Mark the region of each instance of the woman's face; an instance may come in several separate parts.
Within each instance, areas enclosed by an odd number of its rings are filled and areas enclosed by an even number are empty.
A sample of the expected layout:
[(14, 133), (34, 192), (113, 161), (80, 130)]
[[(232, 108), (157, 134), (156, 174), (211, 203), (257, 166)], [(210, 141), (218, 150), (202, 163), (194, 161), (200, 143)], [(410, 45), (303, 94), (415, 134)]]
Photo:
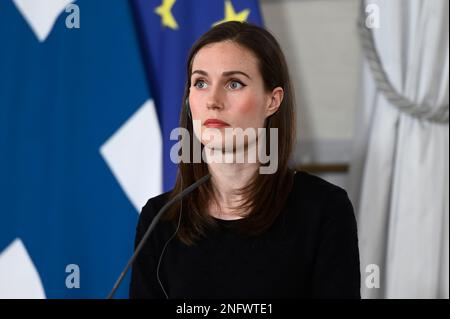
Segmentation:
[[(264, 127), (265, 118), (277, 111), (282, 98), (282, 88), (277, 88), (271, 92), (265, 91), (263, 79), (259, 71), (257, 58), (247, 49), (231, 41), (225, 41), (207, 45), (198, 51), (193, 60), (192, 67), (189, 100), (193, 120), (201, 121), (201, 131), (194, 126), (195, 135), (203, 144), (213, 148), (220, 148), (224, 147), (223, 138), (227, 128), (240, 128), (244, 130), (248, 128), (255, 129)], [(220, 130), (222, 141), (211, 140), (208, 130)], [(215, 119), (227, 124), (215, 123)], [(246, 144), (251, 143), (248, 139)]]

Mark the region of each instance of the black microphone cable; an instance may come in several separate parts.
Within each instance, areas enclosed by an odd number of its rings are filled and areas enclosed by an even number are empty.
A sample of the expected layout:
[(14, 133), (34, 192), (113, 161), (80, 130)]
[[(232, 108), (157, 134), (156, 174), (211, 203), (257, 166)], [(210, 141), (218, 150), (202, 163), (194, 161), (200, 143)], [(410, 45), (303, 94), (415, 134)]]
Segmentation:
[[(107, 299), (112, 299), (116, 291), (119, 287), (125, 276), (128, 270), (134, 262), (137, 256), (142, 249), (149, 236), (155, 227), (157, 223), (161, 217), (172, 204), (183, 198), (202, 184), (208, 180), (212, 176), (209, 174), (207, 174), (178, 194), (165, 204), (155, 216), (152, 221), (144, 235), (136, 248), (132, 256), (124, 268), (112, 289), (110, 293), (108, 294)], [(179, 217), (181, 219), (181, 213)], [(163, 287), (163, 291), (165, 292)]]
[[(176, 235), (179, 229), (181, 221), (182, 208), (183, 203), (183, 199), (181, 199), (180, 202), (180, 206), (178, 222), (177, 226), (175, 231), (171, 236), (166, 242), (160, 255), (157, 267), (157, 274), (156, 272), (157, 279), (160, 285), (162, 290), (166, 297), (166, 299), (169, 299), (168, 295), (160, 279), (159, 274), (160, 265), (166, 248), (170, 242)], [(182, 176), (180, 173), (181, 185), (181, 192), (183, 189), (183, 181)]]

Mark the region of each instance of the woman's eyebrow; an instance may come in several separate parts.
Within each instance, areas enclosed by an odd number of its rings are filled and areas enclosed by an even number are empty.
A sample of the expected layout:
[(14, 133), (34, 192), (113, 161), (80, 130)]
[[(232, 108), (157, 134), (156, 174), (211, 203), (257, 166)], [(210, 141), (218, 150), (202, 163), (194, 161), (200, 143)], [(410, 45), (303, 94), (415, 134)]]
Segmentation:
[(231, 71), (223, 72), (222, 75), (224, 76), (228, 76), (236, 74), (240, 74), (247, 77), (249, 80), (250, 78), (250, 76), (244, 72), (236, 70), (235, 71)]
[[(247, 74), (244, 72), (236, 70), (232, 70), (234, 71), (227, 71), (222, 73), (223, 76), (228, 76), (236, 74), (240, 74), (247, 77), (247, 78), (251, 79), (251, 77)], [(206, 76), (208, 76), (208, 73), (206, 71), (200, 70), (194, 70), (191, 74), (191, 76), (196, 73), (199, 74)]]

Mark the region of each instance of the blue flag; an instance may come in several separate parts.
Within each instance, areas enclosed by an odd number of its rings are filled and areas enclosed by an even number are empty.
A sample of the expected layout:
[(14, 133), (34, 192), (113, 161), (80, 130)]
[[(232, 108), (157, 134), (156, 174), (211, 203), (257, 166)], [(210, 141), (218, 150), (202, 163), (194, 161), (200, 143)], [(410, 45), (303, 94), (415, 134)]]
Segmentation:
[(196, 40), (216, 23), (228, 21), (246, 21), (262, 25), (262, 18), (257, 0), (212, 0), (208, 1), (200, 0), (133, 0), (138, 25), (142, 39), (142, 46), (144, 50), (147, 74), (150, 81), (150, 86), (153, 93), (163, 139), (163, 187), (165, 191), (173, 189), (177, 166), (170, 159), (170, 149), (176, 141), (170, 141), (170, 132), (179, 125), (179, 113), (181, 108), (185, 79), (186, 61), (189, 49)]
[[(105, 298), (133, 250), (133, 241), (138, 213), (148, 198), (161, 192), (161, 134), (150, 93), (130, 2), (102, 0), (65, 0), (39, 1), (13, 0), (0, 2), (0, 277), (0, 297), (55, 298)], [(128, 283), (126, 279), (116, 297), (128, 297)]]
[[(147, 199), (171, 188), (175, 179), (176, 167), (170, 160), (170, 131), (177, 126), (185, 76), (185, 64), (188, 50), (195, 40), (215, 23), (230, 20), (245, 21), (262, 24), (257, 1), (141, 0), (128, 1), (86, 0), (11, 0), (0, 4), (0, 201), (0, 298), (101, 298), (106, 296), (132, 252), (134, 233), (139, 211)], [(115, 296), (128, 297), (128, 276)]]

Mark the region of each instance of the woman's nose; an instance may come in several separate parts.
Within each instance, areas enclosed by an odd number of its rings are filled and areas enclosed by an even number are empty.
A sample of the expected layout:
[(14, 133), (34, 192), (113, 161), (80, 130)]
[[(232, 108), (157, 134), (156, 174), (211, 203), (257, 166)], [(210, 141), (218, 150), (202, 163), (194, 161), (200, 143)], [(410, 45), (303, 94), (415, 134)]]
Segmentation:
[(207, 108), (210, 109), (222, 109), (223, 107), (223, 92), (222, 92), (220, 87), (219, 86), (215, 86), (210, 90), (210, 94), (208, 97), (207, 104)]

